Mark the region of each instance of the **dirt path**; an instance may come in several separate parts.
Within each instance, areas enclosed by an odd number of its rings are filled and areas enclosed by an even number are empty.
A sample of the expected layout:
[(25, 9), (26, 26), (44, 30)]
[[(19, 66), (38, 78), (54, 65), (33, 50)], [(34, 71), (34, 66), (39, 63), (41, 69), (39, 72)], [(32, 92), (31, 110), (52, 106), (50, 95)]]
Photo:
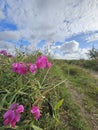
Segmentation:
[(98, 130), (98, 120), (95, 115), (97, 114), (93, 115), (95, 114), (90, 114), (86, 111), (85, 106), (82, 100), (83, 100), (84, 95), (82, 93), (82, 95), (77, 92), (71, 85), (69, 81), (68, 81), (66, 85), (67, 85), (70, 92), (74, 101), (80, 106), (81, 112), (81, 113), (86, 120), (87, 120), (88, 124), (91, 128), (91, 130)]
[(92, 71), (90, 71), (91, 75), (97, 79), (98, 79), (98, 72)]

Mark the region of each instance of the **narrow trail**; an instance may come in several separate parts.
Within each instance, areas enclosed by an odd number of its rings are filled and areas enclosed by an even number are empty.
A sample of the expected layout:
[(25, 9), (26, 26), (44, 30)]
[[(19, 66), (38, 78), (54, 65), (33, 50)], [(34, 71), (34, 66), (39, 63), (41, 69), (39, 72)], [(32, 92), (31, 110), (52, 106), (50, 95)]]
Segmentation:
[(66, 84), (67, 86), (67, 87), (69, 90), (72, 96), (72, 98), (80, 107), (81, 113), (83, 116), (87, 121), (89, 126), (90, 126), (91, 130), (98, 130), (98, 118), (95, 116), (96, 114), (95, 115), (93, 114), (88, 113), (86, 109), (85, 108), (85, 104), (84, 106), (83, 99), (84, 95), (83, 94), (79, 94), (73, 87), (68, 80)]
[(97, 79), (98, 79), (98, 72), (92, 71), (90, 71), (91, 75)]

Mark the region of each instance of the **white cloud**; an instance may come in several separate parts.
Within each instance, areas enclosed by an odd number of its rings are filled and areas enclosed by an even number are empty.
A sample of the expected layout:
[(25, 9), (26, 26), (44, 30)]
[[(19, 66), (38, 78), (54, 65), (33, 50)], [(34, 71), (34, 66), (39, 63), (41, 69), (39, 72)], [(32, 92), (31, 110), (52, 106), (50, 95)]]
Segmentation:
[(62, 51), (64, 52), (62, 53), (68, 53), (77, 52), (79, 47), (79, 43), (73, 40), (74, 41), (67, 42), (62, 45), (60, 49)]
[[(98, 30), (98, 1), (96, 0), (45, 0), (28, 0), (30, 1), (24, 0), (14, 0), (16, 1), (10, 0), (1, 0), (0, 6), (0, 10), (1, 14), (0, 15), (0, 19), (5, 17), (6, 20), (11, 23), (16, 24), (16, 25), (18, 29), (17, 31), (10, 31), (0, 32), (0, 40), (4, 41), (7, 40), (18, 40), (22, 38), (20, 37), (23, 37), (28, 40), (31, 44), (31, 47), (29, 44), (28, 48), (31, 49), (32, 47), (36, 47), (37, 43), (41, 40), (45, 39), (48, 43), (54, 40), (54, 42), (59, 41), (65, 41), (66, 38), (79, 33), (85, 32)], [(62, 54), (68, 53), (70, 54), (66, 54), (66, 57), (79, 57), (79, 53), (81, 52), (81, 54), (88, 50), (83, 51), (85, 50), (81, 50), (78, 43), (74, 41), (71, 41), (71, 43), (66, 43), (61, 46), (52, 46), (52, 50), (49, 52), (53, 53), (56, 49), (60, 50), (64, 53)], [(4, 17), (3, 9), (4, 10), (7, 1), (7, 5), (6, 14)]]
[(31, 41), (33, 45), (35, 41), (36, 42), (37, 42), (42, 39), (44, 39), (48, 41), (54, 40), (55, 41), (61, 41), (65, 39), (65, 38), (69, 36), (80, 32), (84, 32), (98, 29), (98, 5), (96, 1), (94, 0), (82, 0), (84, 1), (78, 0), (71, 0), (67, 1), (63, 0), (59, 1), (60, 0), (42, 0), (44, 1), (38, 0), (29, 0), (29, 3), (27, 0), (23, 0), (17, 1), (7, 0), (9, 7), (7, 10), (7, 16), (8, 20), (15, 23), (20, 31), (22, 30), (22, 35), (29, 38), (30, 42)]
[(88, 59), (87, 52), (88, 54), (89, 48), (88, 49), (82, 48), (82, 50), (79, 46), (79, 43), (75, 41), (70, 41), (65, 43), (64, 42), (61, 46), (57, 46), (52, 44), (52, 46), (50, 43), (50, 46), (44, 46), (48, 49), (45, 50), (49, 50), (48, 51), (51, 55), (53, 58), (60, 59), (70, 59), (68, 60), (73, 59)]
[(55, 59), (65, 59), (69, 60), (76, 59), (88, 59), (88, 58), (87, 54), (89, 49), (80, 49), (76, 52), (68, 53), (64, 54), (66, 53), (60, 54), (61, 53), (56, 53), (54, 56)]
[(4, 13), (1, 11), (0, 12), (0, 20), (4, 19), (5, 17)]
[(4, 10), (5, 0), (0, 0), (0, 20), (4, 19), (5, 17), (5, 15), (3, 11)]
[(16, 53), (15, 52), (15, 45), (11, 43), (3, 41), (0, 41), (0, 50), (6, 49), (7, 50), (10, 52)]
[(90, 42), (98, 40), (98, 33), (94, 33), (96, 34), (93, 34), (86, 39), (88, 43), (89, 42)]
[(21, 37), (21, 33), (18, 31), (3, 31), (5, 32), (0, 32), (0, 41), (3, 40), (19, 40)]

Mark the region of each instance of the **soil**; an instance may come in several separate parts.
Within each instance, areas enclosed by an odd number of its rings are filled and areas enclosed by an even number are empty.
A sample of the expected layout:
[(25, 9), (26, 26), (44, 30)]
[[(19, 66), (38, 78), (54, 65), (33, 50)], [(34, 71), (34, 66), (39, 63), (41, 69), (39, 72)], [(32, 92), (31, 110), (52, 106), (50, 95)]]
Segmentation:
[(98, 72), (93, 71), (89, 72), (91, 73), (91, 75), (97, 79), (98, 79)]
[[(69, 90), (71, 94), (74, 101), (80, 106), (81, 112), (81, 113), (83, 116), (87, 121), (89, 126), (90, 126), (91, 130), (98, 130), (98, 114), (90, 113), (88, 113), (83, 102), (83, 99), (84, 95), (77, 92), (77, 90), (75, 90), (75, 89), (69, 82), (68, 80), (67, 85)], [(93, 76), (95, 77), (98, 78), (98, 77), (96, 77), (96, 75)]]

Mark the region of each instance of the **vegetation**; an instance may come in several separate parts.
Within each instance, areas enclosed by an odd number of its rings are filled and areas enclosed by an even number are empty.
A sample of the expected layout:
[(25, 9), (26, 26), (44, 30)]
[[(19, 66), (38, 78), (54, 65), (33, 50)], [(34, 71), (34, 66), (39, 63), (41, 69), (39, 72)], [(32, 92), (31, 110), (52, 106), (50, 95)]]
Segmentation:
[(90, 59), (98, 59), (98, 50), (93, 47), (91, 50), (90, 49), (88, 55)]
[[(30, 62), (31, 63), (35, 63), (37, 57), (38, 57), (42, 54), (32, 55), (26, 55), (18, 54), (17, 57), (10, 58), (5, 55), (0, 55), (0, 101), (1, 99), (0, 108), (0, 130), (12, 130), (10, 129), (23, 130), (65, 130), (97, 130), (98, 126), (96, 122), (97, 120), (94, 115), (94, 114), (98, 114), (98, 81), (88, 72), (84, 69), (73, 64), (63, 60), (53, 60), (49, 58), (49, 60), (52, 64), (51, 68), (47, 69), (39, 69), (37, 73), (35, 74), (19, 75), (12, 71), (12, 64), (16, 62), (22, 62), (26, 63)], [(3, 122), (4, 120), (3, 116), (4, 114), (8, 109), (11, 104), (16, 102), (23, 105), (25, 110), (24, 109), (24, 113), (21, 114), (21, 119), (19, 123), (18, 121), (16, 125), (13, 129), (9, 125), (5, 126), (4, 126)], [(41, 116), (40, 116), (39, 120), (35, 120), (34, 116), (32, 115), (31, 110), (32, 105), (34, 105), (38, 106), (41, 112)], [(93, 125), (93, 121), (94, 119), (94, 123)], [(91, 61), (86, 61), (89, 62)]]
[(82, 60), (68, 60), (70, 61), (66, 60), (66, 62), (70, 65), (75, 65), (79, 66), (83, 68), (85, 68), (89, 70), (98, 72), (98, 59), (94, 59), (88, 60), (80, 59)]

